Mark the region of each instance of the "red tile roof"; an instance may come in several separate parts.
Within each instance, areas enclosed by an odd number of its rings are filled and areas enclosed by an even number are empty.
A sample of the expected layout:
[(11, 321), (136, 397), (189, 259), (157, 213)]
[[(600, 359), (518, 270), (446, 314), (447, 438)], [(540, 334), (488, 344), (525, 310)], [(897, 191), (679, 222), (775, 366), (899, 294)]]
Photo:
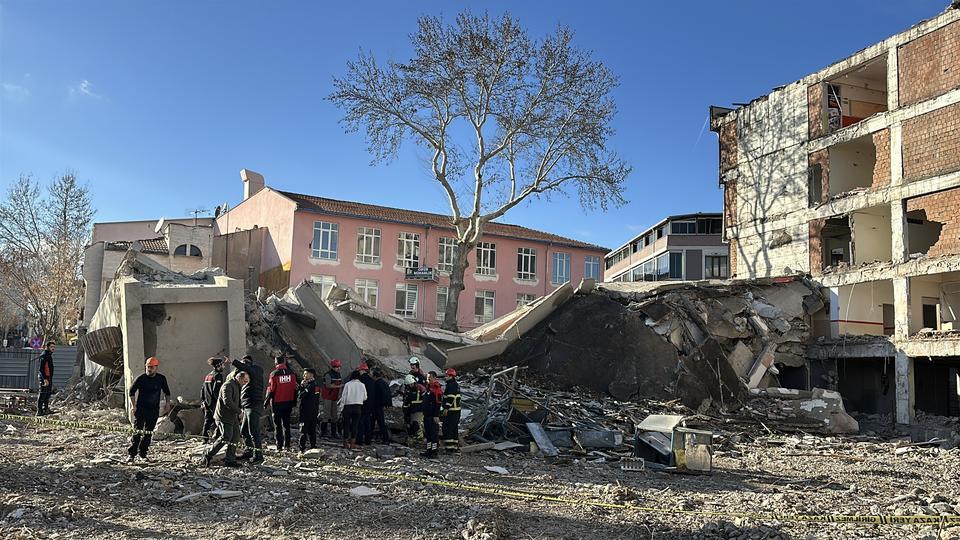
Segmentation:
[[(418, 225), (428, 225), (432, 227), (453, 230), (451, 217), (445, 215), (346, 201), (325, 198), (283, 191), (278, 192), (296, 202), (298, 209), (311, 212), (352, 217), (359, 217), (388, 222)], [(485, 234), (537, 241), (570, 247), (608, 252), (608, 248), (516, 225), (491, 222), (486, 225)]]
[[(165, 237), (158, 237), (158, 238), (138, 240), (143, 247), (142, 253), (169, 254), (169, 249)], [(105, 243), (105, 249), (117, 251), (125, 251), (129, 249), (134, 241), (114, 241)]]

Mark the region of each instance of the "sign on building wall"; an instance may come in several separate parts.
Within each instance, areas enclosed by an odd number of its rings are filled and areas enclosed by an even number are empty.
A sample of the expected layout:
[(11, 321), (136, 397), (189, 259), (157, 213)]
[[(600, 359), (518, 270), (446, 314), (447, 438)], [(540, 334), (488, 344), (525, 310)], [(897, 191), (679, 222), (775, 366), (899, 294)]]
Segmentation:
[(415, 268), (405, 268), (405, 280), (426, 281), (437, 281), (438, 279), (437, 273), (435, 268), (427, 267), (419, 267)]

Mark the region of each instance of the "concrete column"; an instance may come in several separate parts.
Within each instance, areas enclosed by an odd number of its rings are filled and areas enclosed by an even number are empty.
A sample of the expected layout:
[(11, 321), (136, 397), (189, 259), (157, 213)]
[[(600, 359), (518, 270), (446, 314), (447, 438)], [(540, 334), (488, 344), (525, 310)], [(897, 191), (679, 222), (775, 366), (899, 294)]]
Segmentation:
[(895, 322), (894, 337), (895, 341), (905, 340), (909, 337), (910, 319), (910, 287), (909, 278), (902, 277), (892, 279), (894, 298), (894, 324)]
[(909, 254), (908, 235), (908, 227), (906, 219), (905, 201), (901, 199), (891, 201), (891, 232), (892, 262), (896, 264), (906, 262)]
[(898, 91), (898, 47), (895, 43), (888, 51), (887, 66), (887, 88), (888, 110), (894, 110), (899, 106)]
[(913, 359), (907, 356), (902, 350), (898, 350), (896, 354), (895, 365), (896, 399), (896, 422), (899, 424), (911, 424), (915, 419), (914, 396), (915, 395)]
[(901, 185), (903, 181), (902, 135), (902, 123), (898, 122), (893, 124), (889, 127), (890, 139), (890, 157), (891, 185)]

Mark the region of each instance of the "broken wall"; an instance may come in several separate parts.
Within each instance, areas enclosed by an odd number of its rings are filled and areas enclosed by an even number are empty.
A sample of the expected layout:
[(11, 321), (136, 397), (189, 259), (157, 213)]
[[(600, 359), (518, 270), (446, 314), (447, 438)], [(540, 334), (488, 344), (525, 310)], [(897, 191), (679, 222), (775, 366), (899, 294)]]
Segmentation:
[[(926, 252), (928, 257), (935, 257), (960, 254), (960, 187), (942, 191), (906, 200), (906, 209), (908, 213), (923, 210), (927, 220), (940, 223), (943, 225), (938, 238)], [(916, 252), (913, 245), (908, 245), (909, 252)], [(918, 242), (922, 241), (922, 237), (917, 237)]]

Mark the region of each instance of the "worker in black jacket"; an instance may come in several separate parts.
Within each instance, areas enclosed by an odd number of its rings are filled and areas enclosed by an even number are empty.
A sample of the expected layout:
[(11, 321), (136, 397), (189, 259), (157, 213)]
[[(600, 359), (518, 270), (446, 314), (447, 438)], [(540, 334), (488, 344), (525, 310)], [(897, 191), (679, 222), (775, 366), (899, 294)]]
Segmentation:
[(357, 367), (360, 374), (359, 381), (364, 384), (367, 396), (361, 407), (361, 415), (359, 431), (357, 438), (357, 444), (362, 445), (370, 445), (372, 442), (372, 438), (374, 411), (374, 403), (376, 396), (375, 382), (369, 373), (369, 368), (367, 362), (363, 362)]
[(392, 442), (389, 431), (386, 426), (384, 411), (385, 407), (392, 407), (392, 398), (389, 383), (380, 369), (374, 369), (374, 386), (373, 421), (380, 433), (381, 440), (384, 444), (388, 444)]
[(252, 459), (251, 464), (258, 464), (263, 462), (262, 447), (262, 434), (261, 423), (264, 412), (263, 400), (265, 393), (265, 382), (263, 369), (255, 363), (250, 355), (245, 355), (239, 360), (233, 361), (234, 372), (231, 372), (230, 377), (235, 376), (235, 371), (243, 371), (249, 375), (250, 382), (241, 388), (241, 407), (243, 411), (241, 426), (241, 432), (246, 448), (242, 455), (237, 458), (243, 460)]
[(39, 359), (38, 373), (39, 383), (39, 392), (37, 404), (37, 416), (40, 416), (51, 413), (49, 406), (49, 401), (53, 391), (53, 376), (54, 370), (53, 353), (55, 350), (55, 345), (51, 342), (46, 343), (44, 350)]
[(308, 440), (311, 449), (316, 448), (317, 434), (317, 417), (319, 412), (320, 392), (320, 383), (315, 377), (315, 370), (311, 368), (305, 368), (303, 374), (303, 379), (299, 387), (299, 411), (300, 427), (299, 446), (300, 452), (305, 452)]
[(438, 416), (440, 415), (442, 407), (442, 389), (440, 383), (431, 371), (432, 378), (430, 376), (428, 386), (423, 398), (422, 408), (424, 420), (424, 429), (426, 437), (426, 451), (420, 455), (429, 458), (436, 458), (439, 445), (439, 433)]
[(444, 450), (450, 452), (454, 452), (459, 451), (459, 423), (461, 415), (461, 397), (459, 384), (456, 378), (457, 374), (455, 369), (449, 367), (445, 373), (447, 378), (443, 396), (442, 413), (442, 438)]
[[(204, 422), (202, 430), (203, 441), (206, 445), (209, 441), (209, 432), (216, 429), (216, 424), (214, 416), (216, 405), (220, 390), (224, 381), (225, 359), (218, 357), (210, 357), (207, 362), (212, 369), (205, 377), (202, 385), (200, 394), (201, 408), (204, 413)], [(214, 437), (217, 435), (214, 430)]]
[(407, 428), (408, 439), (420, 440), (424, 437), (422, 428), (423, 418), (422, 405), (426, 387), (418, 383), (414, 375), (408, 374), (404, 379), (403, 409), (404, 423)]

